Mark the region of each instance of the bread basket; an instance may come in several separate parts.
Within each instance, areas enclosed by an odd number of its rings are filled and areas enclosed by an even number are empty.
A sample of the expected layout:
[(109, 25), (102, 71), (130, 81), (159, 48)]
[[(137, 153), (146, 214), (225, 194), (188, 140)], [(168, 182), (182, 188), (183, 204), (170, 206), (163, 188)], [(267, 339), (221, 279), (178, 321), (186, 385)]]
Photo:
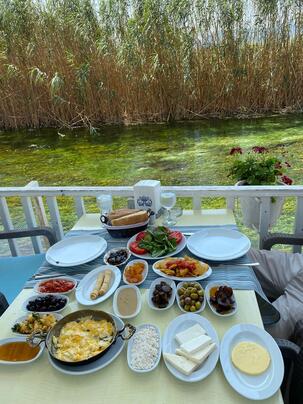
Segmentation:
[(146, 221), (139, 223), (127, 225), (119, 226), (111, 226), (108, 222), (108, 220), (106, 216), (102, 215), (100, 219), (103, 225), (103, 226), (113, 238), (129, 238), (141, 231), (145, 230), (147, 228), (149, 221), (149, 217), (151, 213), (150, 209), (146, 212), (148, 213), (148, 218)]

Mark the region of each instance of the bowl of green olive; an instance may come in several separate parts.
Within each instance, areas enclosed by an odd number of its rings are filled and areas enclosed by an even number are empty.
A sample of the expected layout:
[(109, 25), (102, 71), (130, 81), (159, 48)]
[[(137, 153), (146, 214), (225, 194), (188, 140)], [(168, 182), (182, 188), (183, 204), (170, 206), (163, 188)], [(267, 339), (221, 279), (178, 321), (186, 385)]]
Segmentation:
[(190, 312), (194, 313), (198, 313), (203, 311), (206, 305), (206, 301), (205, 297), (204, 290), (199, 282), (180, 282), (177, 287), (177, 303), (181, 311), (186, 313)]

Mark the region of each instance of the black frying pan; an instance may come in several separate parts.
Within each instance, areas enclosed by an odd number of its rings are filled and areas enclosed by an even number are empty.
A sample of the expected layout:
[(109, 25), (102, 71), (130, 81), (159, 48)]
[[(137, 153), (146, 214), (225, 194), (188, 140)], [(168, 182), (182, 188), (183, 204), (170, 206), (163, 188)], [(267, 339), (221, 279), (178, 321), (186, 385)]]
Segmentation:
[[(130, 324), (125, 324), (122, 330), (117, 330), (113, 317), (109, 314), (105, 312), (96, 310), (80, 310), (67, 315), (56, 323), (54, 327), (46, 334), (37, 333), (33, 333), (27, 338), (27, 342), (32, 346), (37, 346), (43, 341), (45, 341), (46, 346), (51, 356), (58, 361), (64, 364), (73, 365), (81, 365), (87, 364), (94, 361), (104, 355), (110, 348), (120, 336), (123, 340), (127, 340), (131, 338), (135, 332), (136, 328)], [(59, 337), (62, 328), (66, 324), (72, 321), (76, 321), (89, 316), (96, 321), (104, 320), (109, 321), (113, 326), (113, 337), (108, 347), (96, 355), (84, 360), (73, 362), (66, 361), (59, 359), (56, 355), (56, 347), (53, 341), (53, 337)], [(124, 337), (123, 333), (126, 328), (128, 328), (128, 335)], [(39, 338), (40, 342), (34, 342)]]

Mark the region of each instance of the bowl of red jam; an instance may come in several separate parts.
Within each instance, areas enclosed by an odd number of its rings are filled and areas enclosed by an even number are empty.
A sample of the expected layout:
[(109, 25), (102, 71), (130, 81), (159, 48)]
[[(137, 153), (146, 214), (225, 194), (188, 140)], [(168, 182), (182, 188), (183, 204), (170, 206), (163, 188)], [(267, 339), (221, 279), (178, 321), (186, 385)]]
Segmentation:
[(72, 292), (77, 286), (77, 282), (75, 279), (68, 277), (57, 277), (59, 278), (54, 278), (50, 279), (42, 280), (35, 285), (34, 290), (36, 293), (45, 294), (68, 294)]

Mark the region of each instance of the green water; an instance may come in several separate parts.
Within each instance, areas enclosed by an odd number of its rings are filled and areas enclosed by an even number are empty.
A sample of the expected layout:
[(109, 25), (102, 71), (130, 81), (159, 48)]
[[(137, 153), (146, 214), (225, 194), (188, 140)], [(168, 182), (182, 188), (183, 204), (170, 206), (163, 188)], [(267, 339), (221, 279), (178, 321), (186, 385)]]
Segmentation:
[(226, 157), (230, 148), (236, 145), (246, 148), (256, 145), (268, 146), (279, 152), (282, 145), (286, 145), (293, 167), (290, 174), (295, 180), (297, 184), (302, 182), (303, 136), (303, 115), (246, 120), (210, 120), (192, 123), (182, 123), (173, 126), (163, 125), (150, 125), (127, 127), (107, 127), (92, 135), (86, 130), (71, 131), (50, 129), (36, 131), (0, 132), (0, 186), (22, 186), (31, 180), (38, 180), (41, 185), (130, 185), (142, 178), (151, 178), (160, 179), (163, 184), (186, 185), (219, 184), (232, 184), (232, 180), (226, 176)]
[[(284, 147), (288, 152), (288, 160), (293, 164), (289, 174), (294, 179), (296, 184), (302, 184), (303, 163), (303, 115), (292, 115), (245, 120), (208, 120), (190, 123), (180, 123), (173, 125), (150, 125), (123, 127), (108, 127), (100, 129), (97, 133), (90, 134), (88, 130), (77, 130), (73, 131), (49, 129), (34, 131), (0, 132), (0, 186), (23, 186), (31, 180), (38, 180), (41, 185), (131, 185), (141, 179), (159, 179), (165, 185), (187, 185), (232, 184), (234, 181), (226, 175), (226, 157), (230, 148), (234, 146), (249, 147), (257, 145), (270, 147), (278, 154)], [(76, 218), (72, 213), (71, 201), (61, 200), (60, 207), (65, 228), (69, 228)], [(291, 200), (285, 207), (285, 213), (281, 223), (283, 228), (290, 226), (294, 204)], [(16, 214), (15, 221), (24, 222), (21, 208), (16, 200), (12, 200)], [(208, 206), (222, 206), (222, 201), (208, 201)], [(92, 210), (96, 209), (95, 201), (88, 200), (88, 208)]]

